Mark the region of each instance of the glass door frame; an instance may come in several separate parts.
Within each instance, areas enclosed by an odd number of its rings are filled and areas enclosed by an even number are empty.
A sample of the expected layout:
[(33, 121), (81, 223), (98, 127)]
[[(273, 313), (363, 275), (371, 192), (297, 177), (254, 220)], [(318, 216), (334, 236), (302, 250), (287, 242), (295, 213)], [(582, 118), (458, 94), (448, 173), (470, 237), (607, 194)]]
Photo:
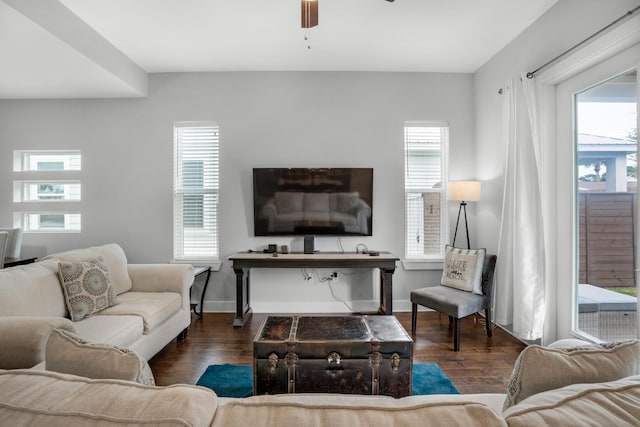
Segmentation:
[[(556, 108), (557, 116), (556, 129), (557, 178), (558, 193), (565, 201), (561, 203), (558, 199), (558, 244), (557, 327), (558, 338), (577, 337), (587, 339), (590, 338), (577, 330), (578, 299), (577, 292), (579, 261), (578, 263), (578, 190), (576, 173), (577, 151), (575, 142), (577, 137), (575, 102), (577, 94), (635, 69), (640, 71), (640, 45), (636, 45), (569, 78), (556, 86)], [(640, 235), (636, 217), (635, 237), (637, 242)], [(634, 270), (638, 269), (638, 262), (636, 258)]]

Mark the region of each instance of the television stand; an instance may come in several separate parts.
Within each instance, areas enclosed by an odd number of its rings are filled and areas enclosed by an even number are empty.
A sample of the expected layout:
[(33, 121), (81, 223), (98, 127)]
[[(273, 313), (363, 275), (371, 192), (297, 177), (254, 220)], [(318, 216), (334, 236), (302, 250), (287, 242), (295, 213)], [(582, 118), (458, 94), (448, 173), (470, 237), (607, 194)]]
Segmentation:
[(392, 276), (396, 267), (396, 262), (400, 259), (388, 252), (381, 252), (375, 256), (359, 253), (343, 253), (319, 252), (312, 254), (293, 253), (273, 255), (269, 253), (251, 252), (241, 252), (230, 255), (229, 259), (232, 263), (232, 267), (236, 275), (236, 315), (233, 323), (233, 327), (242, 327), (251, 311), (250, 302), (250, 268), (377, 268), (380, 272), (380, 304), (378, 310), (378, 314), (392, 315)]

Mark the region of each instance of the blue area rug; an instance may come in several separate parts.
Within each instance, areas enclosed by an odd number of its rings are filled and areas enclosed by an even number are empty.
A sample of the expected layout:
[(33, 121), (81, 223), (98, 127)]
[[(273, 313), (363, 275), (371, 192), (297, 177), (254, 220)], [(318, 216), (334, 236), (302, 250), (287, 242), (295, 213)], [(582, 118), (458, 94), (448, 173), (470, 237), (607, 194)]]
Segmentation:
[[(251, 365), (242, 365), (225, 364), (221, 365), (210, 365), (198, 381), (196, 385), (207, 387), (215, 391), (218, 396), (223, 397), (247, 397), (252, 395), (253, 391), (253, 374)], [(431, 363), (413, 363), (413, 395), (440, 394), (459, 394), (459, 392), (454, 386), (450, 380), (442, 371), (437, 364)]]

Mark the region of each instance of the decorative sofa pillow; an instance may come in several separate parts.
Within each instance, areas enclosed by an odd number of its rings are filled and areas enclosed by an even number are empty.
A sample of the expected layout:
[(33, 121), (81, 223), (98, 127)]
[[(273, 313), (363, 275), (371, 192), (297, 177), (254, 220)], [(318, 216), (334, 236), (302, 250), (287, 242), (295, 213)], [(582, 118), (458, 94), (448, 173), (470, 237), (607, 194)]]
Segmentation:
[(100, 257), (104, 258), (104, 263), (108, 268), (110, 272), (111, 280), (117, 295), (132, 290), (132, 282), (128, 272), (128, 262), (123, 249), (117, 244), (111, 243), (99, 246), (72, 250), (48, 255), (42, 259), (45, 260), (53, 259), (57, 261), (74, 262), (79, 262), (96, 259)]
[(552, 390), (578, 383), (597, 383), (613, 381), (640, 373), (640, 340), (628, 341), (591, 346), (580, 346), (576, 348), (552, 348), (535, 345), (530, 345), (523, 350), (516, 361), (507, 389), (507, 394), (503, 409), (505, 410), (528, 397), (548, 390)]
[(509, 409), (502, 414), (509, 427), (534, 426), (565, 426), (569, 425), (578, 426), (637, 426), (640, 419), (640, 376), (633, 376), (614, 381), (599, 383), (576, 384), (536, 394)]
[(45, 370), (75, 375), (95, 379), (119, 379), (138, 382), (147, 385), (155, 385), (153, 375), (147, 361), (131, 350), (106, 344), (89, 343), (72, 333), (58, 329), (54, 329), (48, 338), (45, 351)]
[(441, 283), (442, 285), (482, 295), (482, 274), (486, 253), (486, 249), (466, 249), (456, 248), (450, 245), (446, 245), (445, 250), (445, 259)]
[(117, 304), (114, 290), (112, 285), (109, 270), (101, 257), (95, 260), (80, 262), (58, 262), (59, 277), (68, 310), (72, 321), (78, 321), (99, 311)]
[(360, 198), (358, 192), (346, 192), (342, 193), (334, 193), (330, 194), (330, 210), (335, 212), (339, 212), (349, 214), (354, 214), (354, 212), (360, 204)]

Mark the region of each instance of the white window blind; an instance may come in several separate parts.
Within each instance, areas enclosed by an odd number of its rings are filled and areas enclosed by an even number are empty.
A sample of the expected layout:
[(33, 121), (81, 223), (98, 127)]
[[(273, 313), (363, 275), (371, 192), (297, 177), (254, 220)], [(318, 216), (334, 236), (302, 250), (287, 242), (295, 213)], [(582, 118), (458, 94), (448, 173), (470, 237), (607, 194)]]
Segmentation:
[(209, 261), (218, 259), (218, 203), (219, 181), (219, 126), (212, 122), (182, 122), (174, 124), (174, 260), (179, 261)]
[(405, 244), (405, 258), (433, 258), (442, 256), (447, 237), (446, 183), (448, 156), (448, 125), (444, 123), (420, 122), (406, 122), (404, 129), (405, 155), (405, 188), (406, 212), (405, 227), (406, 231)]

